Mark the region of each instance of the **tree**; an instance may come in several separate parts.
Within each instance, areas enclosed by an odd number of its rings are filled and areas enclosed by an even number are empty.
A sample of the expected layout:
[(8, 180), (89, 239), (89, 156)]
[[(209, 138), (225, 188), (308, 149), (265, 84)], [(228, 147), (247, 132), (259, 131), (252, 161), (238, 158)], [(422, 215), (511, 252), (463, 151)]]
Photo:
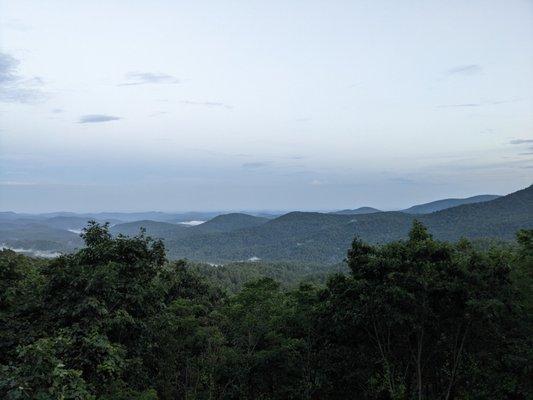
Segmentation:
[(291, 298), (281, 291), (278, 283), (267, 277), (245, 285), (244, 289), (229, 301), (224, 310), (225, 319), (223, 329), (229, 348), (226, 355), (226, 362), (221, 371), (221, 378), (227, 388), (225, 397), (240, 399), (287, 399), (300, 398), (302, 374), (302, 359), (301, 352), (304, 344), (301, 338), (293, 337), (286, 321), (294, 317), (295, 305)]
[(207, 275), (211, 282), (231, 283), (232, 295), (225, 295), (185, 261), (167, 262), (163, 244), (146, 236), (142, 230), (137, 237), (111, 236), (107, 225), (91, 223), (84, 231), (85, 248), (50, 261), (30, 259), (10, 251), (0, 251), (0, 398), (13, 399), (155, 400), (274, 399), (480, 399), (524, 400), (530, 398), (533, 351), (532, 287), (533, 231), (519, 231), (516, 246), (497, 247), (481, 252), (465, 239), (454, 245), (434, 240), (423, 225), (415, 221), (407, 240), (374, 247), (355, 238), (346, 260), (350, 273), (331, 274), (325, 287), (306, 284), (292, 286), (299, 276), (311, 277), (303, 265), (296, 271), (286, 264), (267, 272), (284, 279), (285, 286), (269, 278), (253, 279), (265, 271), (247, 264), (238, 265), (236, 270), (212, 268)]
[[(367, 371), (359, 371), (347, 385), (366, 393), (366, 399), (385, 395), (389, 398), (448, 399), (474, 395), (478, 379), (489, 380), (500, 373), (503, 366), (485, 362), (494, 359), (500, 353), (512, 354), (516, 343), (504, 337), (512, 323), (518, 321), (520, 315), (516, 300), (516, 294), (510, 282), (510, 265), (470, 249), (463, 251), (450, 245), (433, 240), (421, 223), (414, 222), (408, 241), (392, 243), (381, 247), (369, 246), (358, 240), (354, 241), (347, 258), (353, 276), (332, 279), (323, 295), (322, 325), (335, 327), (340, 333), (332, 336), (337, 338), (333, 347), (340, 348), (344, 345), (365, 353)], [(499, 381), (490, 389), (504, 396), (520, 390), (517, 382), (505, 381), (510, 387), (502, 387)], [(348, 357), (354, 357), (353, 351), (347, 351)], [(515, 374), (524, 373), (516, 369)]]
[[(19, 331), (12, 342), (5, 344), (7, 354), (0, 381), (0, 396), (28, 395), (32, 398), (47, 398), (39, 393), (47, 393), (53, 398), (77, 399), (82, 398), (114, 399), (167, 399), (184, 398), (207, 386), (200, 375), (206, 371), (205, 360), (211, 347), (218, 345), (217, 335), (210, 318), (213, 307), (220, 297), (220, 292), (212, 289), (185, 269), (182, 263), (167, 264), (162, 243), (145, 236), (142, 231), (138, 237), (111, 237), (107, 225), (100, 225), (93, 222), (83, 232), (86, 247), (73, 254), (63, 256), (43, 265), (38, 276), (43, 276), (32, 314), (35, 320), (22, 319), (23, 302), (10, 293), (2, 298), (3, 305), (18, 322)], [(14, 281), (16, 293), (26, 293), (28, 284), (21, 280), (19, 271), (26, 267), (16, 265), (0, 269), (1, 285)], [(195, 364), (183, 375), (181, 370)]]

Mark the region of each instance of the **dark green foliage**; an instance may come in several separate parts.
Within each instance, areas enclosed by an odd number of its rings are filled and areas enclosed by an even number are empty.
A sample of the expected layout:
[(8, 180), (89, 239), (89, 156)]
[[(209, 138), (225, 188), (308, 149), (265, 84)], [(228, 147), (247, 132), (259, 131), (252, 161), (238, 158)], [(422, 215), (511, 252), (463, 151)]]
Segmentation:
[(464, 240), (456, 246), (434, 241), (422, 225), (415, 221), (407, 242), (396, 242), (380, 247), (372, 247), (356, 240), (348, 254), (348, 263), (353, 276), (332, 278), (323, 294), (320, 326), (325, 330), (324, 346), (333, 346), (327, 353), (333, 364), (346, 364), (352, 372), (365, 363), (365, 368), (349, 379), (325, 368), (327, 382), (335, 382), (321, 397), (344, 395), (354, 391), (367, 393), (360, 398), (416, 398), (420, 399), (487, 398), (506, 399), (527, 391), (526, 378), (531, 343), (526, 333), (528, 316), (524, 316), (521, 300), (516, 288), (512, 286), (510, 259), (498, 252), (486, 254), (477, 252)]
[(297, 263), (249, 262), (238, 262), (221, 265), (215, 265), (190, 263), (186, 266), (192, 271), (203, 277), (212, 284), (222, 288), (229, 293), (236, 293), (240, 291), (245, 284), (263, 278), (270, 278), (280, 283), (281, 287), (285, 289), (293, 289), (297, 287), (302, 283), (308, 283), (322, 286), (326, 283), (328, 276), (334, 273), (348, 273), (348, 269), (345, 264), (327, 265), (317, 265)]
[(77, 252), (49, 261), (32, 259), (9, 251), (0, 251), (0, 398), (13, 399), (153, 400), (188, 399), (495, 399), (520, 400), (531, 398), (532, 332), (533, 230), (519, 231), (516, 246), (494, 247), (484, 252), (465, 239), (454, 245), (434, 240), (423, 224), (415, 221), (406, 240), (375, 247), (356, 238), (347, 254), (347, 266), (325, 267), (288, 264), (237, 263), (224, 266), (190, 265), (183, 261), (168, 263), (163, 244), (142, 234), (135, 237), (112, 236), (107, 226), (91, 222), (82, 235), (86, 246)]
[[(2, 267), (2, 275), (7, 269), (8, 286), (14, 286), (19, 293), (26, 291), (27, 298), (19, 305), (13, 295), (7, 295), (1, 321), (3, 325), (1, 346), (6, 349), (0, 389), (0, 397), (15, 398), (88, 398), (115, 399), (156, 398), (156, 393), (163, 399), (181, 398), (192, 390), (209, 390), (205, 381), (198, 387), (196, 381), (204, 377), (205, 362), (201, 361), (217, 343), (217, 328), (211, 325), (209, 315), (220, 298), (220, 294), (189, 273), (181, 263), (166, 264), (162, 243), (141, 235), (134, 238), (112, 238), (106, 227), (92, 222), (82, 234), (87, 246), (75, 254), (61, 257), (39, 268), (37, 278), (21, 273), (26, 266), (23, 261), (19, 272)], [(37, 291), (28, 293), (34, 280), (42, 282)]]
[(230, 346), (224, 371), (227, 375), (222, 377), (231, 384), (231, 391), (227, 394), (227, 398), (242, 399), (255, 399), (259, 398), (280, 399), (298, 398), (298, 383), (301, 378), (301, 349), (304, 343), (297, 338), (292, 337), (286, 329), (285, 321), (293, 315), (294, 311), (290, 300), (279, 288), (279, 284), (267, 277), (249, 284), (227, 304), (224, 310), (225, 320), (223, 330)]
[[(0, 364), (4, 364), (16, 355), (16, 345), (29, 343), (39, 333), (40, 325), (31, 323), (38, 315), (37, 309), (39, 305), (44, 281), (41, 271), (46, 262), (29, 258), (18, 254), (10, 250), (2, 250), (0, 254)], [(19, 333), (24, 331), (25, 335)]]

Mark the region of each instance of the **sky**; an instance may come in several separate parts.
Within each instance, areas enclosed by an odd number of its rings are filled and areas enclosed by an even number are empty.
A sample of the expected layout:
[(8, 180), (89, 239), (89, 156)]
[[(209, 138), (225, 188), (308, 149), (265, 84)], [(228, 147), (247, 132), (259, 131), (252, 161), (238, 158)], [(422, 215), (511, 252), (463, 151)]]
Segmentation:
[(302, 1), (209, 0), (189, 1), (151, 0), (61, 1), (0, 0), (0, 210), (27, 212), (67, 211), (324, 210), (368, 206), (391, 210), (441, 198), (510, 193), (533, 183), (533, 1), (518, 0)]

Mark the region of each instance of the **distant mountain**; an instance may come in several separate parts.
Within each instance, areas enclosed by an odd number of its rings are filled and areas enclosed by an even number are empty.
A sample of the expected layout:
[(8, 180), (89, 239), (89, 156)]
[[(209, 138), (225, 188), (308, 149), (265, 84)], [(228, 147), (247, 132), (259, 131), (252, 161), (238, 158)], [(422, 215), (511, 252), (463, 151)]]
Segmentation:
[[(62, 211), (36, 214), (20, 213), (9, 211), (0, 211), (0, 221), (19, 219), (48, 220), (59, 217), (64, 218), (72, 217), (73, 218), (82, 218), (86, 220), (107, 221), (112, 223), (127, 222), (131, 222), (145, 220), (176, 223), (201, 220), (206, 221), (223, 214), (228, 214), (228, 212), (218, 211), (197, 211), (172, 213), (156, 211), (136, 212), (110, 212), (80, 213), (68, 212)], [(284, 214), (284, 212), (274, 211), (242, 211), (248, 215), (271, 219)]]
[(402, 211), (411, 214), (425, 214), (434, 212), (466, 204), (479, 203), (493, 200), (498, 198), (502, 196), (496, 195), (480, 195), (467, 198), (456, 198), (444, 199), (422, 204), (413, 206)]
[[(68, 252), (84, 244), (79, 235), (83, 228), (87, 226), (88, 221), (95, 220), (100, 223), (109, 222), (111, 226), (110, 230), (112, 234), (137, 235), (142, 227), (146, 228), (147, 235), (165, 240), (211, 232), (226, 232), (230, 230), (256, 226), (270, 220), (268, 218), (236, 213), (217, 217), (221, 213), (215, 212), (194, 212), (178, 214), (170, 214), (158, 212), (134, 213), (105, 213), (82, 214), (67, 212), (59, 212), (40, 214), (26, 214), (10, 212), (0, 212), (0, 245), (18, 249), (28, 249), (32, 251)], [(161, 221), (145, 219), (123, 222), (133, 218), (137, 218), (147, 216), (166, 221)], [(208, 223), (197, 226), (186, 222), (197, 222), (199, 218), (207, 219)], [(175, 223), (166, 222), (170, 217)]]
[(533, 184), (527, 188), (486, 202), (467, 204), (425, 215), (421, 220), (426, 221), (428, 226), (434, 230), (438, 238), (445, 240), (456, 240), (463, 236), (471, 238), (491, 237), (509, 240), (513, 239), (517, 229), (533, 229)]
[[(267, 261), (298, 261), (318, 263), (333, 263), (342, 261), (349, 245), (355, 234), (355, 225), (351, 223), (355, 216), (306, 212), (292, 212), (258, 226), (224, 233), (212, 233), (169, 239), (166, 243), (170, 258), (185, 258), (216, 263), (251, 259), (256, 257)], [(407, 230), (412, 217), (407, 214), (396, 213), (406, 221)], [(367, 218), (387, 213), (377, 213), (375, 214), (364, 214), (356, 217)]]
[(216, 212), (188, 212), (186, 213), (178, 214), (172, 219), (166, 221), (169, 222), (181, 223), (191, 221), (208, 221), (213, 219), (219, 216), (228, 215), (246, 215), (256, 217), (260, 217), (270, 219), (277, 217), (282, 214), (271, 212), (245, 212), (238, 213)]
[(380, 212), (368, 214), (352, 215), (299, 212), (292, 212), (258, 226), (224, 233), (211, 233), (171, 239), (167, 241), (169, 255), (174, 258), (186, 258), (214, 262), (244, 260), (256, 257), (266, 260), (318, 262), (333, 263), (343, 259), (354, 236), (358, 236), (364, 240), (373, 243), (384, 243), (405, 238), (415, 217), (427, 225), (431, 233), (438, 239), (455, 241), (464, 236), (472, 239), (483, 238), (492, 238), (512, 240), (517, 230), (522, 228), (533, 229), (533, 185), (523, 190), (490, 201), (463, 205), (429, 214), (414, 215), (401, 212)]
[(191, 221), (204, 221), (209, 220), (221, 214), (221, 212), (187, 212), (185, 213), (176, 214), (170, 219), (166, 219), (165, 222), (179, 223)]
[(331, 212), (329, 213), (331, 214), (352, 215), (365, 214), (369, 214), (378, 212), (382, 211), (372, 207), (359, 207), (361, 208), (353, 209), (348, 209)]
[(269, 219), (240, 213), (231, 213), (217, 216), (204, 223), (193, 226), (185, 225), (180, 223), (174, 224), (174, 223), (146, 220), (137, 221), (119, 224), (112, 226), (110, 230), (114, 234), (135, 235), (140, 232), (141, 227), (146, 229), (146, 234), (156, 238), (169, 239), (184, 238), (182, 237), (211, 233), (221, 233), (258, 226), (270, 220)]
[[(156, 211), (149, 211), (145, 212), (108, 212), (86, 213), (60, 212), (56, 212), (30, 215), (26, 214), (16, 214), (16, 215), (25, 217), (29, 216), (34, 219), (50, 219), (59, 217), (66, 218), (83, 218), (87, 220), (108, 221), (113, 223), (120, 222), (131, 222), (145, 220), (164, 222), (176, 221), (177, 222), (186, 221), (196, 219), (208, 219), (220, 214), (211, 212), (203, 213), (198, 213), (194, 212), (188, 213), (171, 213)], [(0, 221), (2, 217), (0, 212)]]
[(34, 218), (45, 219), (46, 219), (57, 217), (86, 217), (89, 215), (87, 214), (79, 214), (74, 212), (70, 212), (61, 211), (57, 212), (52, 212), (36, 214), (33, 215)]
[(53, 227), (31, 220), (18, 219), (10, 221), (3, 221), (0, 224), (0, 245), (4, 245), (13, 248), (20, 248), (30, 250), (55, 251), (70, 251), (78, 247), (82, 246), (83, 243), (79, 235), (66, 230)]
[(228, 232), (240, 229), (255, 227), (264, 224), (270, 220), (267, 218), (254, 216), (242, 213), (231, 213), (217, 216), (204, 223), (191, 228), (191, 232), (200, 233)]
[[(54, 217), (45, 219), (40, 221), (40, 223), (53, 227), (73, 231), (78, 231), (82, 229), (87, 226), (89, 220), (95, 219), (90, 217), (70, 216), (56, 216)], [(98, 222), (109, 222), (110, 224), (114, 224), (123, 222), (115, 219), (99, 219)]]
[(258, 217), (261, 217), (269, 219), (273, 219), (278, 217), (286, 213), (287, 212), (275, 211), (263, 211), (255, 212), (249, 211), (251, 212), (246, 211), (246, 214)]
[(146, 234), (155, 238), (159, 238), (163, 239), (171, 237), (180, 237), (184, 235), (187, 230), (191, 229), (190, 227), (183, 225), (175, 224), (164, 222), (148, 220), (142, 220), (138, 221), (130, 222), (115, 225), (110, 228), (110, 232), (113, 234), (121, 234), (129, 236), (134, 236), (140, 233), (140, 228), (146, 228)]
[(5, 211), (7, 212), (0, 212), (0, 222), (5, 221), (9, 221), (27, 219), (38, 219), (36, 215), (34, 215), (23, 213), (17, 213), (9, 211)]
[(125, 222), (130, 222), (146, 220), (157, 221), (161, 222), (168, 221), (174, 218), (178, 215), (174, 213), (170, 213), (155, 211), (149, 211), (147, 212), (106, 212), (94, 213), (80, 214), (80, 216), (89, 217), (98, 220), (119, 220)]
[[(141, 227), (145, 227), (149, 236), (164, 239), (170, 257), (218, 263), (259, 258), (266, 261), (294, 261), (314, 263), (334, 263), (342, 261), (353, 238), (357, 236), (370, 243), (383, 243), (405, 238), (415, 217), (425, 224), (437, 239), (455, 241), (462, 237), (487, 240), (513, 240), (516, 231), (522, 228), (533, 229), (533, 186), (486, 202), (487, 196), (478, 196), (465, 200), (474, 202), (423, 214), (413, 214), (413, 206), (410, 212), (381, 212), (367, 208), (349, 211), (358, 211), (363, 213), (341, 213), (291, 212), (272, 219), (241, 213), (218, 215), (197, 226), (187, 226), (177, 222), (180, 215), (185, 218), (200, 219), (199, 214), (206, 216), (210, 213), (192, 213), (176, 214), (154, 213), (157, 218), (165, 218), (171, 215), (176, 221), (172, 223), (148, 219), (118, 224), (110, 228), (113, 234), (137, 235)], [(81, 238), (73, 232), (86, 224), (87, 215), (61, 213), (36, 216), (6, 212), (0, 214), (0, 243), (12, 247), (56, 251), (69, 251), (82, 245)], [(124, 218), (124, 213), (98, 213), (91, 216), (100, 220), (119, 216)]]
[(0, 221), (8, 221), (20, 218), (18, 214), (14, 212), (8, 211), (6, 212), (0, 212)]

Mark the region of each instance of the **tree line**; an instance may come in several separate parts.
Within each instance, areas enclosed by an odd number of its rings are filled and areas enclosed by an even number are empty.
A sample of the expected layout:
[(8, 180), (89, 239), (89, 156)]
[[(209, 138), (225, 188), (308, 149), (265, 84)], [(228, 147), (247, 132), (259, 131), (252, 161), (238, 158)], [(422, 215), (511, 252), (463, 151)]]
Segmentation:
[(532, 399), (533, 267), (533, 231), (519, 231), (515, 247), (495, 247), (482, 252), (465, 239), (453, 244), (434, 240), (423, 225), (415, 221), (407, 239), (376, 247), (355, 239), (345, 258), (350, 273), (331, 274), (325, 284), (304, 283), (290, 289), (270, 278), (255, 279), (238, 290), (223, 291), (185, 262), (167, 262), (163, 243), (141, 234), (135, 237), (111, 236), (107, 225), (89, 224), (82, 234), (86, 246), (77, 252), (48, 261), (29, 258), (7, 250), (0, 252), (0, 398), (10, 399), (167, 400), (174, 399), (472, 399)]

